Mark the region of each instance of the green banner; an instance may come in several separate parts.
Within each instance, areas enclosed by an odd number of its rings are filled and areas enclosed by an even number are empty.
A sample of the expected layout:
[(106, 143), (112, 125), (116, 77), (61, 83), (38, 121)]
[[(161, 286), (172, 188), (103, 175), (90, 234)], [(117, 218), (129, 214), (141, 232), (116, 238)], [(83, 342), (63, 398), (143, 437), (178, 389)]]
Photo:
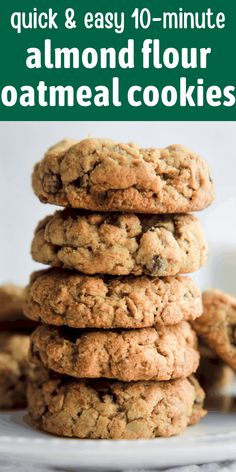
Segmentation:
[(0, 88), (0, 120), (15, 120), (147, 120), (226, 120), (231, 121), (236, 119), (236, 93), (235, 89), (236, 75), (236, 62), (235, 45), (236, 3), (231, 0), (173, 0), (169, 2), (163, 0), (129, 1), (117, 0), (109, 1), (53, 0), (18, 1), (12, 0), (1, 5), (0, 23), (1, 39), (0, 47), (1, 63)]

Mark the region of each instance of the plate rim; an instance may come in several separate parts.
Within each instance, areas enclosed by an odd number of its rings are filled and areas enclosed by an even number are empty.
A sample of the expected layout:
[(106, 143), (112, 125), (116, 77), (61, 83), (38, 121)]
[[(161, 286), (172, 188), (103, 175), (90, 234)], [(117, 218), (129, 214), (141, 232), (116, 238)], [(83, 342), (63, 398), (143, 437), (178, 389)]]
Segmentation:
[[(76, 467), (93, 468), (112, 471), (118, 468), (157, 467), (169, 467), (205, 463), (216, 461), (232, 460), (236, 459), (236, 420), (235, 422), (235, 431), (201, 433), (201, 429), (192, 435), (184, 437), (184, 442), (187, 446), (183, 447), (183, 435), (167, 438), (131, 440), (105, 440), (65, 438), (55, 437), (34, 429), (34, 432), (39, 433), (38, 437), (33, 436), (28, 438), (6, 434), (0, 435), (0, 449), (1, 459), (17, 458), (24, 461), (44, 464)], [(21, 410), (19, 418), (23, 419), (26, 414), (26, 410)], [(6, 416), (10, 425), (11, 418)], [(44, 454), (42, 454), (42, 446), (44, 446)]]

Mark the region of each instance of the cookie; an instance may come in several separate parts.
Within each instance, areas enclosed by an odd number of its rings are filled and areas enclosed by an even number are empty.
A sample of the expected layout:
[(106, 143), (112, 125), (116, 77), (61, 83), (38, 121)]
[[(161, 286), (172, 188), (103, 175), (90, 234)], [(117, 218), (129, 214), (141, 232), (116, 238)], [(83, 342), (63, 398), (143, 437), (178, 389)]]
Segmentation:
[(154, 326), (176, 324), (183, 320), (193, 320), (202, 314), (201, 292), (190, 278), (180, 276), (160, 278), (151, 278), (146, 276), (134, 277), (122, 277), (118, 278), (95, 276), (88, 276), (60, 269), (50, 269), (33, 273), (30, 282), (26, 290), (24, 309), (26, 316), (33, 320), (58, 326), (67, 325), (73, 328), (141, 328)]
[(211, 204), (214, 198), (214, 188), (207, 165), (199, 156), (181, 145), (172, 145), (164, 149), (147, 148), (143, 149), (135, 145), (119, 143), (104, 139), (93, 139), (89, 138), (79, 142), (73, 141), (62, 141), (47, 151), (44, 159), (35, 166), (32, 182), (34, 191), (42, 202), (63, 206), (98, 211), (116, 211), (142, 213), (180, 213), (200, 210)]
[(87, 274), (134, 275), (166, 276), (195, 271), (205, 263), (207, 256), (207, 246), (200, 223), (194, 215), (157, 215), (149, 216), (129, 214), (97, 214), (79, 213), (75, 210), (68, 209), (63, 211), (57, 211), (54, 215), (46, 217), (37, 227), (32, 245), (32, 257), (36, 261), (53, 266), (74, 269)]
[(47, 372), (36, 381), (29, 384), (28, 389), (28, 405), (30, 418), (35, 426), (47, 432), (61, 436), (97, 439), (129, 439), (154, 438), (160, 436), (170, 436), (179, 434), (185, 430), (188, 424), (193, 424), (199, 421), (205, 414), (203, 407), (204, 393), (192, 378), (167, 382), (138, 382), (126, 383), (110, 381), (104, 379), (96, 380), (83, 380), (79, 381), (71, 378), (58, 376), (51, 372)]
[(229, 390), (233, 383), (235, 375), (233, 370), (209, 348), (200, 341), (199, 349), (200, 353), (200, 364), (195, 376), (204, 390), (206, 396), (205, 401), (206, 408), (210, 410), (214, 410), (226, 412), (233, 410), (234, 402), (234, 398), (230, 395)]
[(235, 413), (236, 411), (236, 398), (233, 396), (226, 394), (216, 394), (214, 393), (210, 394), (206, 392), (206, 398), (204, 404), (206, 407), (207, 411), (218, 411), (226, 413), (231, 413), (229, 412)]
[(233, 383), (234, 377), (234, 371), (211, 350), (201, 343), (199, 347), (200, 355), (200, 364), (198, 369), (196, 375), (205, 392), (209, 395), (218, 394), (223, 391)]
[(115, 331), (83, 331), (67, 328), (60, 328), (44, 325), (39, 326), (31, 336), (31, 343), (30, 358), (34, 364), (39, 360), (48, 368), (59, 373), (79, 378), (114, 378), (122, 381), (155, 380), (160, 381), (187, 377), (197, 369), (199, 361), (199, 355), (197, 348), (196, 335), (187, 322), (182, 322), (177, 325), (157, 328), (145, 328), (137, 330)]
[(13, 321), (22, 317), (23, 313), (22, 309), (23, 303), (24, 292), (23, 288), (12, 285), (4, 285), (0, 287), (0, 323), (3, 321), (8, 321), (12, 320)]
[(4, 285), (0, 287), (0, 332), (5, 331), (15, 333), (31, 333), (36, 326), (35, 322), (26, 318), (23, 313), (23, 305), (25, 293), (23, 288), (13, 285)]
[(0, 335), (0, 409), (6, 409), (25, 406), (26, 402), (26, 395), (27, 377), (29, 369), (28, 357), (29, 341), (29, 336), (21, 334), (14, 334), (5, 332), (1, 332)]
[(233, 369), (236, 370), (236, 298), (218, 290), (208, 290), (203, 295), (203, 301), (204, 311), (202, 316), (193, 322), (197, 333), (202, 337), (204, 342), (208, 346), (224, 361)]

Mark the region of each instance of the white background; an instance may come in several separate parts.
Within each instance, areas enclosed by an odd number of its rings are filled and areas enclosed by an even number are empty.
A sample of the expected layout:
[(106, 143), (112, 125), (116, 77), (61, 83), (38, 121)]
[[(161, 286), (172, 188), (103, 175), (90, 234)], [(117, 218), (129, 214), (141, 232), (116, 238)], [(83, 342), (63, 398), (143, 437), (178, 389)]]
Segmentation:
[(40, 160), (46, 149), (56, 142), (66, 137), (80, 140), (86, 136), (101, 137), (107, 137), (126, 142), (136, 142), (142, 146), (153, 147), (163, 147), (175, 143), (180, 143), (185, 145), (202, 155), (207, 161), (211, 168), (217, 191), (217, 197), (215, 203), (199, 215), (204, 226), (206, 235), (209, 241), (210, 253), (207, 265), (194, 276), (202, 288), (209, 286), (215, 286), (236, 294), (236, 123), (212, 122), (178, 122), (113, 122), (65, 122), (51, 123), (45, 122), (13, 123), (0, 123), (0, 219), (1, 223), (0, 232), (0, 283), (11, 282), (23, 284), (27, 283), (30, 272), (40, 268), (39, 264), (33, 263), (30, 256), (30, 246), (34, 229), (39, 219), (55, 210), (52, 206), (41, 204), (34, 195), (31, 188), (31, 174), (34, 163)]

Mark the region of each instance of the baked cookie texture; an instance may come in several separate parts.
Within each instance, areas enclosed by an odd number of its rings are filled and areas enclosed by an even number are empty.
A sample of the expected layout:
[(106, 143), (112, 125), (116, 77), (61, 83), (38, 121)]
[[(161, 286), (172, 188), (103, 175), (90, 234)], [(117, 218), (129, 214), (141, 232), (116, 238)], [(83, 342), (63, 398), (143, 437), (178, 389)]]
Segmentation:
[(14, 285), (8, 284), (10, 285), (6, 285), (0, 286), (0, 323), (4, 321), (12, 321), (19, 318), (23, 316), (23, 309), (24, 289), (20, 287)]
[(79, 213), (75, 210), (66, 209), (46, 218), (40, 222), (36, 230), (32, 245), (32, 257), (36, 261), (56, 267), (62, 267), (77, 270), (87, 274), (134, 275), (166, 276), (192, 272), (196, 270), (204, 264), (207, 258), (207, 244), (200, 224), (196, 217), (190, 214), (180, 215), (154, 215), (112, 214), (103, 213), (99, 214)]
[(8, 332), (1, 332), (0, 335), (0, 409), (5, 409), (26, 406), (26, 396), (27, 378), (30, 367), (28, 361), (28, 353), (30, 341), (28, 335), (7, 333)]
[(24, 310), (26, 316), (35, 321), (58, 326), (67, 325), (73, 328), (142, 328), (154, 326), (176, 324), (183, 320), (194, 320), (202, 314), (202, 307), (201, 292), (190, 278), (179, 276), (174, 277), (154, 278), (145, 276), (135, 277), (124, 277), (88, 276), (60, 269), (50, 269), (33, 273), (30, 282), (26, 290)]
[(115, 331), (80, 331), (72, 329), (60, 328), (44, 325), (39, 326), (31, 336), (30, 358), (33, 363), (42, 362), (44, 366), (59, 373), (79, 378), (113, 378), (123, 381), (154, 380), (162, 381), (179, 378), (184, 378), (196, 371), (199, 363), (199, 354), (197, 350), (197, 341), (195, 333), (187, 322), (182, 322), (177, 325), (157, 328), (145, 328), (137, 330)]
[(232, 369), (236, 370), (236, 298), (218, 290), (210, 290), (203, 293), (203, 304), (204, 310), (203, 314), (199, 319), (194, 321), (193, 324), (194, 328), (202, 338), (206, 345), (210, 347), (217, 355), (229, 365)]
[(85, 380), (77, 381), (69, 377), (58, 376), (51, 372), (46, 373), (47, 379), (41, 377), (28, 385), (28, 406), (31, 419), (35, 426), (47, 432), (61, 436), (100, 439), (127, 439), (154, 438), (160, 436), (171, 436), (183, 432), (189, 424), (193, 424), (199, 421), (205, 414), (203, 407), (204, 392), (193, 378), (166, 382), (146, 382), (126, 383), (109, 381), (104, 379), (94, 380)]
[(208, 206), (214, 200), (214, 188), (207, 165), (199, 156), (181, 145), (172, 145), (164, 149), (147, 148), (143, 149), (135, 145), (119, 143), (105, 139), (94, 139), (90, 138), (79, 142), (67, 140), (60, 142), (47, 151), (42, 161), (35, 166), (32, 181), (34, 191), (42, 202), (62, 206), (85, 209), (95, 211), (117, 211), (149, 213), (180, 213), (200, 210)]

